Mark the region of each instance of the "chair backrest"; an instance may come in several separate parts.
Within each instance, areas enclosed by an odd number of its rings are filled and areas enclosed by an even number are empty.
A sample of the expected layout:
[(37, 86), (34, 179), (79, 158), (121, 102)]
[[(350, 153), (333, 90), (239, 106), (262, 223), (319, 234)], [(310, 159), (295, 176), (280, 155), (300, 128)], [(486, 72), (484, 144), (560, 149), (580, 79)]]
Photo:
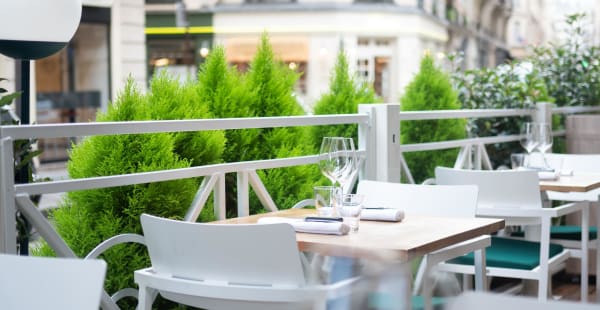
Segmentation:
[(436, 180), (437, 184), (448, 185), (464, 185), (466, 184), (477, 185), (479, 189), (478, 202), (478, 207), (495, 208), (542, 208), (541, 197), (539, 187), (539, 178), (536, 171), (526, 171), (504, 170), (500, 171), (480, 170), (466, 170), (440, 167), (436, 167), (435, 172)]
[(450, 186), (436, 185), (425, 185), (405, 184), (365, 180), (361, 180), (358, 185), (357, 192), (365, 195), (364, 207), (379, 207), (398, 208), (403, 210), (407, 214), (438, 216), (459, 217), (475, 217), (477, 198), (477, 187), (472, 185)]
[(600, 172), (600, 154), (561, 154), (551, 153), (545, 155), (548, 160), (562, 159), (562, 170), (569, 169), (574, 171), (574, 173), (581, 172), (589, 172), (596, 173)]
[(36, 257), (9, 255), (0, 255), (0, 309), (60, 309), (97, 310), (99, 307), (106, 269), (106, 263), (101, 260), (91, 260), (58, 258)]
[(270, 224), (216, 224), (194, 223), (173, 220), (142, 214), (141, 222), (153, 269), (157, 273), (169, 274), (176, 277), (210, 282), (214, 281), (226, 284), (241, 284), (263, 286), (305, 286), (305, 281), (293, 226), (284, 223)]

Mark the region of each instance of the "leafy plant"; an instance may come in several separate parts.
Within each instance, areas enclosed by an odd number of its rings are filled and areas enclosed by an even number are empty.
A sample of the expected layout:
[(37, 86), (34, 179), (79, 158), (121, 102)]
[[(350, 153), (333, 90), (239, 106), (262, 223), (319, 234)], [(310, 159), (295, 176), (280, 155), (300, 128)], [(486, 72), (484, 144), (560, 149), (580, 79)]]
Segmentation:
[[(199, 179), (181, 179), (167, 182), (142, 184), (72, 192), (68, 192), (60, 208), (56, 209), (51, 215), (57, 230), (78, 256), (83, 256), (102, 241), (120, 233), (142, 233), (139, 219), (140, 213), (148, 213), (163, 217), (181, 219), (189, 207), (199, 185)], [(67, 167), (70, 177), (74, 179), (91, 177), (154, 171), (189, 167), (197, 158), (185, 158), (176, 152), (178, 138), (183, 137), (170, 133), (144, 134), (94, 136), (73, 147)], [(173, 108), (172, 103), (189, 95), (188, 85), (174, 87), (173, 80), (161, 77), (152, 83), (152, 95), (143, 95), (134, 86), (130, 80), (116, 102), (109, 106), (108, 112), (98, 116), (98, 122), (145, 120), (152, 119), (158, 111), (162, 111), (164, 119), (176, 118), (178, 114), (185, 110)], [(105, 286), (110, 293), (126, 287), (133, 287), (133, 271), (150, 265), (145, 248), (141, 246), (128, 244), (112, 248), (103, 254), (102, 258), (107, 261), (108, 269)], [(49, 247), (45, 244), (37, 251), (39, 255), (54, 255)], [(221, 154), (215, 153), (212, 157), (204, 156), (201, 160), (217, 161)], [(218, 145), (224, 141), (217, 141), (206, 145)], [(133, 307), (133, 305), (123, 305), (123, 307)]]
[[(258, 50), (249, 66), (249, 70), (244, 78), (246, 86), (245, 98), (240, 101), (246, 103), (250, 110), (250, 116), (283, 116), (304, 115), (302, 108), (293, 95), (294, 86), (299, 75), (280, 61), (276, 60), (267, 34), (263, 34)], [(279, 208), (289, 208), (295, 203), (305, 198), (312, 196), (312, 185), (318, 173), (316, 165), (271, 169), (258, 172), (266, 187)], [(281, 156), (294, 156), (305, 155), (315, 152), (310, 142), (307, 129), (303, 127), (282, 128), (262, 129), (246, 153), (254, 159), (269, 159)], [(251, 200), (251, 213), (262, 212), (263, 208), (254, 195)], [(235, 152), (239, 150), (229, 150)]]
[[(459, 69), (462, 59), (462, 55), (456, 54), (449, 57), (453, 64), (452, 80), (456, 89), (458, 89), (458, 97), (464, 109), (534, 109), (537, 102), (550, 102), (553, 100), (548, 95), (544, 81), (540, 76), (540, 72), (531, 62), (514, 62), (493, 68), (485, 68), (463, 71)], [(515, 117), (501, 117), (499, 118), (481, 118), (469, 119), (467, 128), (470, 136), (475, 137), (497, 136), (519, 134), (519, 129), (523, 120)], [(499, 143), (487, 148), (488, 154), (494, 166), (510, 165), (510, 154), (522, 152), (522, 148), (517, 142), (511, 143)]]
[[(449, 77), (436, 66), (431, 56), (426, 55), (421, 62), (419, 71), (407, 87), (401, 99), (401, 111), (447, 110), (460, 109), (457, 94), (451, 85)], [(401, 121), (401, 143), (405, 144), (442, 141), (465, 138), (465, 121), (458, 119), (448, 119), (446, 120), (435, 120)], [(405, 153), (404, 156), (414, 178), (416, 182), (421, 182), (427, 178), (432, 177), (436, 166), (451, 166), (456, 158), (459, 150), (451, 149), (452, 150), (430, 151)]]
[[(337, 59), (330, 81), (329, 92), (322, 95), (320, 99), (316, 102), (314, 109), (314, 114), (318, 115), (327, 114), (354, 114), (358, 112), (358, 105), (360, 104), (380, 102), (373, 90), (365, 83), (360, 83), (354, 79), (350, 72), (346, 56), (342, 49), (337, 55)], [(313, 144), (317, 150), (321, 144), (322, 137), (330, 136), (353, 137), (357, 144), (358, 127), (354, 124), (349, 125), (321, 126), (312, 128), (312, 136)]]
[(533, 54), (529, 59), (536, 67), (540, 69), (541, 75), (547, 87), (549, 95), (553, 97), (558, 106), (591, 105), (598, 105), (600, 101), (600, 51), (597, 46), (589, 46), (588, 34), (584, 28), (585, 14), (566, 15), (565, 21), (567, 25), (565, 30), (566, 40), (562, 43), (552, 43), (548, 46), (536, 47)]

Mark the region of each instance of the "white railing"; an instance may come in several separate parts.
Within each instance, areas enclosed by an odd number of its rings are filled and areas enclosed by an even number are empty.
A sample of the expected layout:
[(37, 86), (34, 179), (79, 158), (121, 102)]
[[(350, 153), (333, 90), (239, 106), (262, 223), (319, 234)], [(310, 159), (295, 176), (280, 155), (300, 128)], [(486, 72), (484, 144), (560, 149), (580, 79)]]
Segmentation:
[[(27, 184), (15, 184), (13, 166), (13, 141), (21, 139), (56, 138), (89, 136), (218, 130), (349, 124), (358, 124), (359, 150), (364, 161), (359, 178), (399, 182), (402, 170), (410, 182), (414, 182), (402, 154), (408, 152), (456, 148), (461, 147), (455, 166), (473, 168), (492, 168), (484, 145), (519, 140), (519, 135), (476, 138), (416, 144), (400, 145), (400, 120), (415, 120), (461, 118), (508, 117), (530, 116), (536, 121), (549, 121), (553, 113), (564, 113), (599, 112), (600, 108), (580, 107), (551, 109), (550, 104), (540, 104), (534, 109), (467, 110), (400, 112), (398, 104), (371, 104), (359, 106), (359, 114), (252, 118), (160, 121), (110, 122), (14, 126), (0, 126), (0, 253), (16, 253), (15, 213), (17, 209), (25, 215), (59, 256), (76, 256), (31, 201), (29, 195), (67, 192), (71, 191), (103, 188), (197, 177), (205, 177), (185, 217), (189, 221), (195, 221), (211, 193), (213, 193), (215, 216), (220, 219), (225, 218), (225, 173), (237, 173), (238, 215), (243, 216), (249, 214), (249, 188), (253, 188), (264, 207), (271, 211), (278, 210), (255, 170), (277, 168), (318, 163), (319, 155), (218, 164), (159, 171), (79, 179), (62, 180)], [(94, 250), (95, 256), (99, 251), (119, 242), (144, 242), (135, 236), (120, 237), (116, 237)], [(106, 309), (115, 309), (115, 304), (105, 292), (101, 305)], [(556, 135), (564, 135), (564, 132), (557, 132)], [(117, 293), (124, 295), (131, 293)]]

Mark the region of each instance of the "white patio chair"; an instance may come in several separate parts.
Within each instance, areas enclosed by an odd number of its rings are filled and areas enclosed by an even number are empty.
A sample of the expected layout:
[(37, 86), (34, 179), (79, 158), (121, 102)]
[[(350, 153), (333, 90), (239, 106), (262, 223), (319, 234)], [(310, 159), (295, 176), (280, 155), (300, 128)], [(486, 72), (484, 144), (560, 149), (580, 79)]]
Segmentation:
[[(365, 195), (364, 207), (385, 207), (402, 209), (408, 215), (419, 215), (453, 217), (475, 217), (477, 198), (477, 187), (472, 185), (452, 186), (422, 185), (406, 184), (361, 180), (358, 185), (357, 192)], [(430, 253), (424, 257), (419, 268), (413, 288), (413, 295), (417, 295), (421, 290), (426, 310), (431, 308), (433, 284), (431, 281), (430, 272), (438, 263), (476, 251), (482, 267), (477, 271), (476, 288), (482, 290), (486, 288), (485, 269), (485, 248), (490, 245), (490, 236), (484, 236)], [(476, 272), (473, 266), (471, 274)]]
[[(600, 155), (592, 154), (560, 154), (553, 153), (545, 155), (549, 162), (562, 160), (562, 170), (572, 170), (574, 175), (589, 173), (600, 173)], [(584, 251), (581, 242), (583, 238), (581, 225), (555, 225), (551, 227), (551, 242), (563, 245), (565, 247), (575, 249), (572, 255), (581, 258)], [(600, 199), (600, 189), (596, 189), (585, 193), (571, 192), (566, 193), (562, 192), (548, 191), (546, 193), (548, 200), (579, 202), (586, 204), (590, 211), (590, 217), (594, 211), (598, 220), (600, 210), (596, 210), (591, 210), (591, 206), (598, 203)], [(590, 226), (588, 240), (587, 244), (589, 249), (599, 249), (600, 241), (597, 234), (597, 226)], [(596, 255), (596, 259), (595, 263), (596, 267), (595, 273), (596, 283), (598, 283), (598, 276), (600, 273), (600, 255)], [(596, 300), (600, 302), (600, 294), (596, 294)]]
[(135, 281), (139, 286), (139, 309), (151, 309), (153, 301), (157, 293), (167, 299), (183, 304), (206, 309), (316, 309), (325, 308), (327, 297), (333, 298), (349, 294), (354, 278), (328, 285), (307, 285), (296, 241), (295, 232), (290, 224), (214, 224), (194, 223), (171, 220), (143, 214), (141, 220), (152, 267), (135, 271)]
[(0, 255), (0, 309), (50, 309), (97, 310), (99, 306), (106, 268), (106, 263), (101, 260), (91, 260), (21, 256), (11, 255)]
[[(435, 173), (437, 183), (450, 185), (469, 184), (477, 185), (479, 189), (477, 216), (504, 218), (507, 225), (532, 225), (541, 228), (537, 235), (531, 237), (538, 242), (498, 237), (492, 237), (492, 245), (487, 249), (486, 254), (487, 275), (503, 277), (534, 280), (538, 280), (538, 300), (546, 301), (550, 287), (550, 274), (557, 271), (567, 259), (571, 256), (571, 252), (560, 245), (550, 243), (550, 233), (551, 219), (569, 213), (583, 210), (581, 205), (569, 204), (554, 208), (543, 208), (541, 198), (537, 171), (517, 171), (509, 170), (497, 171), (465, 170), (437, 167)], [(472, 264), (473, 258), (466, 256), (443, 264), (443, 269), (467, 274), (471, 270), (463, 267)]]

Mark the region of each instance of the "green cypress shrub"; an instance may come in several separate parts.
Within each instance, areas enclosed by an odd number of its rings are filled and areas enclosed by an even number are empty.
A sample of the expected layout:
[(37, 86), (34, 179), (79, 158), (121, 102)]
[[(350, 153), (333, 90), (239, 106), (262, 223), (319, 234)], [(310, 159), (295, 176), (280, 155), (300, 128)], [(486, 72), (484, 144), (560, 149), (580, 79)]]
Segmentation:
[[(237, 103), (248, 106), (248, 116), (283, 116), (304, 115), (303, 110), (293, 95), (294, 87), (298, 74), (276, 59), (274, 55), (267, 35), (263, 34), (258, 50), (250, 65), (249, 70), (243, 77), (245, 86), (244, 96), (238, 99)], [(226, 156), (231, 159), (245, 157), (251, 159), (270, 159), (285, 156), (297, 156), (310, 154), (314, 152), (314, 147), (310, 144), (308, 129), (303, 127), (262, 129), (249, 146), (239, 155), (240, 150), (228, 147)], [(316, 165), (264, 170), (258, 172), (266, 187), (279, 208), (288, 208), (298, 201), (312, 196), (312, 186), (319, 173)], [(251, 213), (263, 212), (263, 208), (255, 196), (251, 196)]]
[[(460, 105), (457, 99), (457, 94), (450, 82), (449, 77), (436, 66), (431, 56), (427, 55), (421, 60), (420, 70), (408, 86), (401, 100), (401, 111), (449, 110), (459, 109)], [(448, 140), (460, 139), (465, 137), (465, 121), (460, 119), (449, 119), (445, 120), (401, 121), (401, 140), (402, 144), (443, 141)], [(446, 150), (403, 153), (407, 163), (416, 182), (421, 182), (427, 178), (432, 177), (436, 166), (452, 166), (458, 153), (457, 149)]]
[[(168, 218), (182, 219), (190, 205), (199, 185), (198, 179), (181, 179), (167, 182), (142, 184), (101, 189), (69, 192), (60, 207), (51, 214), (57, 230), (78, 256), (83, 256), (103, 240), (121, 233), (142, 233), (139, 217), (142, 212)], [(74, 179), (80, 178), (144, 172), (189, 167), (195, 158), (184, 158), (176, 152), (177, 139), (183, 137), (170, 133), (146, 134), (95, 136), (86, 139), (72, 149), (67, 167), (70, 177)], [(152, 83), (153, 95), (142, 95), (133, 85), (132, 81), (128, 82), (123, 92), (114, 104), (110, 105), (107, 113), (99, 116), (97, 121), (127, 121), (152, 119), (158, 111), (162, 111), (164, 118), (174, 118), (175, 114), (185, 110), (170, 105), (190, 94), (190, 90), (176, 89), (170, 80), (164, 77), (160, 77)], [(108, 267), (105, 288), (110, 293), (126, 287), (135, 287), (133, 280), (133, 271), (150, 265), (144, 246), (125, 244), (110, 249), (101, 256), (107, 261)], [(52, 251), (46, 243), (36, 251), (38, 255), (53, 255)], [(210, 156), (204, 155), (203, 160), (216, 162), (221, 154), (216, 153)], [(217, 146), (223, 141), (214, 141), (205, 145)], [(133, 303), (120, 305), (125, 308), (133, 308)], [(172, 101), (163, 99), (170, 95), (174, 96)], [(216, 133), (213, 139), (221, 139)], [(169, 106), (173, 108), (169, 114)]]
[[(181, 84), (178, 79), (172, 78), (164, 72), (153, 78), (150, 87), (151, 91), (148, 95), (150, 118), (156, 120), (199, 119), (213, 118), (213, 114), (209, 112), (209, 108), (205, 103), (201, 102), (198, 90), (198, 83), (191, 81)], [(189, 132), (173, 133), (175, 146), (175, 152), (181, 157), (191, 160), (193, 166), (196, 166), (220, 162), (223, 153), (225, 142), (225, 136), (223, 131), (195, 131)]]
[[(347, 59), (343, 50), (339, 51), (336, 62), (330, 81), (329, 92), (322, 95), (320, 99), (316, 102), (314, 109), (314, 114), (318, 115), (327, 114), (353, 114), (358, 113), (358, 104), (374, 103), (379, 101), (372, 88), (365, 83), (360, 83), (354, 79), (349, 70)], [(353, 137), (357, 144), (358, 132), (358, 125), (352, 124), (350, 125), (324, 126), (312, 127), (312, 134), (313, 144), (318, 150), (321, 143), (322, 137), (331, 136)]]

